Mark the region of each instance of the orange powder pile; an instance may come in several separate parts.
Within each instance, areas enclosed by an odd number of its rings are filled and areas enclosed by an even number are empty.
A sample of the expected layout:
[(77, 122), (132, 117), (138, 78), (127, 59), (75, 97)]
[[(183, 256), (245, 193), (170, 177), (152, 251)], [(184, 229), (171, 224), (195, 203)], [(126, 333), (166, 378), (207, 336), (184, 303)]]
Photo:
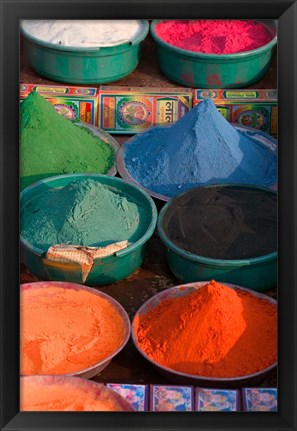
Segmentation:
[(43, 374), (67, 374), (82, 370), (93, 365), (112, 354), (119, 346), (123, 340), (124, 334), (124, 321), (117, 311), (106, 299), (85, 291), (58, 287), (34, 288), (21, 288), (20, 316), (21, 320), (20, 336), (20, 371), (22, 375)]
[(102, 384), (98, 384), (94, 382), (74, 377), (52, 376), (32, 376), (28, 377), (22, 377), (20, 381), (20, 410), (23, 411), (134, 411), (128, 402), (119, 395), (106, 387)]
[(210, 283), (185, 296), (165, 300), (156, 307), (134, 320), (134, 328), (140, 348), (153, 360), (164, 366), (183, 373), (209, 377), (239, 377), (257, 372), (271, 365), (276, 361), (277, 353), (277, 306), (268, 301), (241, 290), (235, 290), (211, 280)]

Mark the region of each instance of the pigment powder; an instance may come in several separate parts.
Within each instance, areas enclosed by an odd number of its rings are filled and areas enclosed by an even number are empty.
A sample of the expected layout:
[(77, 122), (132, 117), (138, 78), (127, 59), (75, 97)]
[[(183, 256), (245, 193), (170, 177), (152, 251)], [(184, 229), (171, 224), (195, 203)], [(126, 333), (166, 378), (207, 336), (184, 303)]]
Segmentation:
[(212, 54), (231, 54), (253, 50), (269, 43), (272, 38), (263, 23), (250, 20), (171, 20), (158, 23), (155, 28), (156, 34), (163, 40), (173, 46), (190, 51)]
[(22, 189), (34, 182), (50, 176), (68, 173), (99, 173), (106, 174), (113, 164), (115, 157), (113, 148), (108, 144), (93, 135), (84, 128), (77, 126), (57, 112), (53, 106), (44, 97), (33, 91), (29, 95), (22, 103), (20, 107), (20, 185)]
[(83, 48), (90, 47), (102, 47), (119, 45), (138, 38), (141, 34), (143, 27), (140, 20), (24, 20), (22, 23), (23, 29), (31, 36), (40, 40), (51, 43), (69, 47), (79, 47)]
[(277, 251), (277, 194), (257, 189), (241, 188), (230, 186), (215, 187), (199, 187), (191, 190), (173, 199), (163, 218), (163, 228), (167, 238), (179, 247), (188, 252), (204, 257), (216, 259), (247, 259), (261, 256)]
[(275, 304), (239, 289), (234, 290), (224, 285), (212, 281), (200, 288), (182, 296), (172, 298), (162, 301), (154, 308), (136, 318), (134, 322), (134, 327), (138, 345), (149, 358), (161, 365), (183, 373), (201, 376), (219, 378), (235, 378), (258, 372), (274, 364), (277, 359), (277, 308)]
[(127, 170), (134, 179), (147, 189), (166, 196), (172, 197), (196, 186), (217, 183), (234, 183), (251, 184), (269, 187), (275, 184), (277, 180), (277, 158), (276, 149), (267, 148), (263, 143), (256, 140), (237, 131), (220, 113), (211, 99), (207, 99), (198, 104), (183, 117), (170, 127), (155, 127), (136, 137), (126, 146), (125, 163)]
[[(126, 240), (134, 242), (141, 236), (147, 225), (146, 221), (149, 216), (141, 205), (131, 201), (119, 192), (114, 191), (92, 179), (73, 180), (61, 189), (50, 189), (30, 200), (21, 213), (21, 237), (32, 245), (45, 251), (52, 245), (64, 243), (88, 246), (105, 246), (115, 242)], [(140, 217), (144, 222), (140, 227)]]
[(125, 399), (115, 392), (101, 384), (91, 381), (75, 377), (57, 376), (28, 376), (20, 378), (20, 410), (23, 411), (135, 411)]
[(63, 374), (74, 373), (90, 367), (105, 359), (116, 351), (124, 340), (125, 329), (123, 319), (115, 307), (106, 299), (87, 291), (75, 288), (65, 288), (52, 284), (43, 288), (30, 286), (21, 288), (20, 303), (20, 375), (51, 374)]

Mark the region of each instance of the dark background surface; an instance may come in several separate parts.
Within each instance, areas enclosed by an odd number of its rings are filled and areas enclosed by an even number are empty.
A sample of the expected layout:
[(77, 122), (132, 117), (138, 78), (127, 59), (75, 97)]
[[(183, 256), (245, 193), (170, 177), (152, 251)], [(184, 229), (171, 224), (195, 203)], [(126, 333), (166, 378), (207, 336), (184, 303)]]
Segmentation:
[[(143, 265), (129, 278), (113, 284), (98, 288), (99, 290), (112, 296), (124, 307), (131, 320), (140, 306), (152, 296), (166, 288), (180, 284), (168, 268), (166, 261), (165, 248), (156, 232), (148, 243), (147, 253)], [(94, 381), (107, 383), (162, 384), (169, 383), (137, 352), (131, 339), (121, 353), (114, 358), (104, 371), (95, 377)], [(125, 78), (108, 85), (119, 85), (161, 87), (179, 87), (179, 85), (171, 81), (163, 75), (158, 66), (156, 51), (156, 46), (149, 35), (143, 43), (140, 61), (136, 70)], [(60, 85), (68, 85), (62, 83), (54, 82), (42, 77), (33, 71), (29, 66), (24, 47), (24, 42), (21, 37), (20, 64), (20, 83), (26, 83)], [(263, 79), (248, 88), (269, 89), (277, 89), (277, 53), (275, 49), (270, 69)], [(268, 375), (259, 386), (266, 387), (277, 387), (277, 375), (276, 370)], [(37, 281), (22, 264), (21, 267), (21, 283)], [(131, 137), (131, 135), (112, 135), (120, 144)], [(276, 288), (267, 292), (262, 292), (276, 299), (277, 293)], [(156, 202), (159, 210), (162, 204)]]

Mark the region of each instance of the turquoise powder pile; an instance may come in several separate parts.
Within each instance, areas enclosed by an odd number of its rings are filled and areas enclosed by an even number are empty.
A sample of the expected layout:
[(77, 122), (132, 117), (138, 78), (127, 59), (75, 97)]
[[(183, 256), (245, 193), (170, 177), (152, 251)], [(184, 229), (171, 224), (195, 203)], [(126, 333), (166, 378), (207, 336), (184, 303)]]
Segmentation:
[(21, 215), (21, 236), (32, 245), (45, 251), (53, 244), (67, 243), (76, 245), (93, 246), (104, 246), (114, 242), (125, 240), (132, 242), (136, 241), (142, 234), (139, 220), (147, 217), (145, 209), (118, 193), (113, 192), (107, 187), (91, 179), (73, 181), (61, 189), (52, 189), (31, 200), (25, 207)]
[(240, 132), (224, 119), (217, 109), (212, 100), (208, 99), (195, 106), (191, 111), (170, 127), (156, 127), (138, 136), (126, 146), (125, 165), (131, 176), (143, 186), (150, 190), (169, 197), (173, 197), (196, 186), (202, 185), (228, 183), (238, 183), (269, 187), (275, 185), (277, 181), (277, 153), (276, 148), (268, 148), (261, 142)]

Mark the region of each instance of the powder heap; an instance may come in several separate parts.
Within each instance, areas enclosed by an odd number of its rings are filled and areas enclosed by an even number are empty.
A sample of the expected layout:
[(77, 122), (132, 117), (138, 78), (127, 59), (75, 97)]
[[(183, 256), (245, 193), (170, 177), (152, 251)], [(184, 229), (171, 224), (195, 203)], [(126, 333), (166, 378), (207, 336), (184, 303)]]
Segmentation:
[(224, 285), (212, 281), (199, 289), (180, 297), (176, 297), (160, 302), (157, 306), (146, 313), (139, 316), (134, 323), (135, 332), (139, 346), (148, 357), (164, 366), (183, 373), (209, 377), (224, 378), (234, 378), (258, 372), (271, 365), (276, 361), (277, 353), (277, 306), (268, 301), (242, 290), (234, 290)]
[(75, 125), (70, 121), (58, 113), (53, 106), (44, 97), (33, 91), (29, 95), (22, 103), (20, 109), (20, 175), (21, 179), (20, 184), (22, 189), (34, 182), (50, 176), (68, 173), (99, 173), (106, 174), (113, 164), (115, 156), (112, 147), (98, 138), (93, 136), (90, 132), (83, 128)]
[(149, 190), (171, 197), (175, 196), (195, 186), (217, 183), (244, 183), (270, 187), (276, 183), (276, 172), (277, 158), (276, 151), (269, 149), (263, 144), (237, 131), (219, 112), (211, 99), (206, 99), (197, 105), (173, 125), (167, 128), (153, 128), (138, 136), (126, 146), (125, 164), (131, 176)]
[(22, 23), (24, 30), (33, 37), (43, 41), (64, 46), (79, 47), (96, 47), (113, 46), (118, 45), (136, 38), (140, 35), (143, 28), (140, 20), (24, 20)]
[(29, 376), (20, 378), (20, 410), (23, 411), (135, 411), (125, 399), (115, 392), (103, 385), (87, 380), (75, 377), (53, 376)]
[(146, 228), (139, 225), (140, 217), (144, 220), (148, 216), (143, 208), (134, 202), (129, 201), (126, 197), (91, 179), (74, 180), (60, 189), (53, 189), (46, 191), (29, 201), (21, 213), (21, 236), (32, 245), (45, 251), (53, 244), (67, 243), (76, 245), (93, 246), (105, 246), (111, 243), (126, 240), (133, 242), (142, 235), (142, 230)]
[(229, 54), (243, 52), (253, 50), (269, 43), (272, 38), (263, 24), (252, 20), (182, 20), (171, 20), (158, 23), (155, 28), (156, 34), (164, 41), (179, 48), (191, 51), (212, 54)]
[(89, 292), (72, 288), (65, 289), (59, 286), (49, 285), (43, 288), (31, 286), (21, 289), (20, 302), (20, 373), (24, 375), (47, 374), (67, 374), (83, 370), (94, 365), (115, 352), (124, 340), (125, 331), (123, 318), (111, 303), (104, 298)]
[(189, 191), (181, 196), (174, 198), (164, 216), (163, 221), (163, 228), (167, 237), (179, 247), (189, 252), (205, 257), (217, 259), (247, 259), (261, 256), (277, 251), (277, 195), (265, 191), (246, 188), (239, 188), (235, 186), (227, 186), (225, 187), (199, 187)]

